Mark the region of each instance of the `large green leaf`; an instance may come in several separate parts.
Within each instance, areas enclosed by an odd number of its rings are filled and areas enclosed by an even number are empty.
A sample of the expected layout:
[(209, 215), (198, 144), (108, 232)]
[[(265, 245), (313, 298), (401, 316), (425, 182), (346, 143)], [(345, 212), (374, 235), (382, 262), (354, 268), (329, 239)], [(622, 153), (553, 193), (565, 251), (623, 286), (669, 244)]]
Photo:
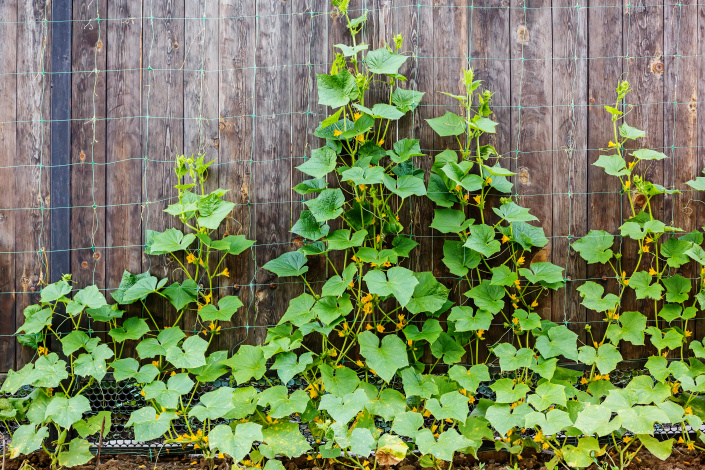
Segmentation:
[(248, 422), (237, 424), (234, 434), (232, 428), (225, 424), (219, 424), (212, 429), (209, 434), (209, 448), (213, 451), (217, 450), (232, 457), (235, 463), (242, 461), (250, 452), (254, 442), (263, 440), (262, 425), (255, 423)]
[(483, 224), (473, 225), (470, 229), (470, 235), (464, 244), (464, 246), (478, 252), (484, 256), (489, 257), (500, 251), (501, 246), (500, 241), (495, 239), (495, 232), (494, 228)]
[(377, 269), (369, 271), (363, 278), (366, 283), (369, 293), (376, 294), (385, 297), (390, 295), (394, 296), (402, 307), (406, 306), (409, 302), (413, 294), (413, 289), (419, 282), (412, 271), (402, 267), (393, 267), (385, 272)]
[(463, 134), (466, 130), (467, 126), (464, 119), (456, 114), (448, 111), (444, 116), (426, 120), (427, 122), (438, 135), (442, 137), (451, 136), (457, 136)]
[(611, 248), (614, 242), (614, 237), (610, 234), (604, 231), (598, 230), (591, 230), (587, 235), (576, 242), (572, 245), (573, 249), (580, 253), (581, 257), (589, 263), (606, 263), (612, 258), (613, 252)]
[(493, 208), (493, 211), (500, 217), (510, 223), (519, 222), (525, 222), (539, 220), (534, 216), (529, 214), (529, 209), (519, 206), (513, 202), (502, 204), (499, 208)]
[(325, 363), (320, 366), (321, 375), (326, 391), (337, 397), (341, 398), (349, 394), (354, 392), (360, 382), (359, 378), (353, 370), (346, 367), (336, 368), (335, 369)]
[(480, 309), (474, 315), (472, 307), (468, 306), (457, 306), (452, 308), (451, 313), (448, 317), (448, 321), (455, 322), (455, 331), (461, 332), (483, 330), (488, 330), (490, 326), (493, 316), (489, 311)]
[(345, 198), (340, 188), (333, 189), (325, 189), (314, 199), (303, 202), (309, 209), (317, 222), (321, 223), (336, 218), (341, 215), (343, 211), (342, 207), (345, 201)]
[(91, 408), (89, 400), (84, 395), (78, 395), (69, 399), (64, 396), (55, 396), (49, 403), (46, 410), (46, 419), (52, 421), (61, 427), (67, 429), (82, 418), (84, 413), (89, 412)]
[(147, 406), (133, 411), (125, 427), (134, 427), (135, 440), (138, 442), (143, 442), (152, 440), (161, 437), (170, 429), (171, 421), (178, 418), (177, 414), (169, 411), (163, 412), (158, 415), (153, 407)]
[(431, 272), (413, 273), (418, 282), (414, 288), (411, 300), (406, 305), (406, 309), (413, 314), (425, 312), (435, 313), (442, 308), (448, 299), (450, 289), (441, 284)]
[(227, 360), (221, 363), (232, 368), (234, 377), (238, 385), (246, 382), (253, 378), (259, 381), (266, 371), (266, 362), (264, 357), (264, 353), (261, 346), (242, 345), (234, 356)]
[(286, 252), (277, 258), (266, 263), (263, 268), (268, 270), (281, 277), (296, 276), (302, 275), (308, 271), (308, 267), (306, 264), (307, 259), (305, 255), (299, 252)]
[(274, 458), (277, 454), (289, 457), (299, 457), (311, 448), (305, 437), (300, 433), (298, 424), (290, 422), (280, 422), (262, 429), (263, 440), (266, 444), (259, 447), (260, 452), (268, 458)]
[(195, 234), (191, 233), (184, 235), (182, 231), (174, 228), (170, 228), (161, 233), (152, 231), (148, 231), (148, 240), (145, 252), (150, 255), (160, 255), (186, 250), (193, 242), (196, 238)]
[(343, 69), (336, 75), (317, 74), (317, 86), (319, 99), (318, 104), (338, 108), (347, 105), (351, 99), (355, 99), (358, 95), (355, 77), (346, 70), (348, 69)]
[(399, 69), (405, 62), (408, 58), (408, 56), (394, 53), (385, 47), (383, 47), (369, 52), (365, 57), (365, 61), (370, 72), (377, 74), (394, 75), (398, 74)]
[(568, 329), (566, 325), (560, 325), (549, 329), (548, 332), (538, 337), (536, 341), (535, 346), (544, 358), (556, 357), (562, 355), (567, 359), (578, 360), (577, 341), (577, 334)]
[(405, 345), (399, 337), (391, 335), (385, 336), (380, 343), (379, 338), (369, 331), (366, 331), (357, 336), (360, 346), (360, 353), (366, 360), (369, 367), (375, 370), (378, 375), (387, 382), (391, 381), (394, 375), (397, 370), (408, 366), (408, 362)]
[(328, 147), (323, 147), (318, 149), (314, 149), (311, 154), (311, 157), (302, 164), (297, 167), (302, 172), (314, 178), (322, 178), (335, 169), (337, 158), (335, 151)]
[(504, 301), (505, 291), (502, 286), (492, 285), (490, 280), (486, 279), (481, 282), (481, 283), (465, 293), (465, 295), (473, 300), (478, 309), (485, 310), (493, 314), (499, 313), (504, 306)]
[(49, 437), (49, 428), (45, 426), (41, 427), (38, 430), (34, 425), (26, 424), (21, 424), (14, 432), (12, 436), (12, 440), (9, 446), (9, 458), (15, 458), (23, 454), (29, 454), (41, 448), (43, 441)]
[(86, 439), (72, 439), (69, 444), (68, 448), (61, 451), (58, 456), (58, 461), (61, 466), (70, 468), (88, 463), (93, 458), (93, 454), (90, 451), (91, 445)]
[(205, 352), (208, 347), (208, 342), (198, 336), (193, 335), (185, 339), (181, 346), (172, 346), (167, 349), (166, 360), (172, 364), (175, 368), (190, 368), (202, 366), (206, 364), (205, 359)]

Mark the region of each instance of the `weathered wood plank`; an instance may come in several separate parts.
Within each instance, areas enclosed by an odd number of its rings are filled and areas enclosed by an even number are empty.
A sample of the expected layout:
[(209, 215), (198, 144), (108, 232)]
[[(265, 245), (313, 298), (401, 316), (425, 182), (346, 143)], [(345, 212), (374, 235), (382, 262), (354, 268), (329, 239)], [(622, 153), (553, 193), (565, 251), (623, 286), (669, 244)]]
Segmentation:
[(257, 286), (254, 318), (252, 324), (258, 327), (254, 332), (254, 340), (262, 343), (266, 334), (265, 325), (276, 324), (286, 310), (287, 302), (294, 292), (293, 279), (278, 279), (272, 273), (261, 268), (266, 262), (294, 249), (290, 244), (291, 210), (290, 201), (291, 167), (291, 113), (292, 106), (291, 49), (292, 3), (259, 0), (257, 4), (258, 22), (255, 56), (256, 70), (254, 98), (256, 104), (254, 136), (256, 144), (255, 161), (255, 203), (253, 214), (258, 244), (256, 255), (258, 271), (256, 275)]
[[(252, 224), (251, 214), (252, 168), (251, 159), (255, 158), (253, 134), (254, 130), (252, 115), (254, 111), (253, 95), (255, 71), (254, 53), (255, 49), (255, 2), (248, 0), (220, 0), (219, 77), (219, 152), (221, 156), (219, 170), (219, 186), (230, 190), (226, 197), (237, 204), (231, 216), (226, 221), (226, 233), (234, 235), (243, 234), (252, 240), (256, 233)], [(254, 250), (241, 254), (238, 258), (229, 257), (223, 264), (231, 273), (230, 279), (221, 279), (221, 287), (233, 287), (233, 293), (237, 294), (244, 305), (233, 318), (232, 324), (223, 323), (223, 328), (227, 330), (220, 340), (222, 347), (233, 347), (247, 340), (251, 332), (245, 326), (249, 325), (254, 312), (254, 291), (250, 285), (254, 280)]]
[[(106, 41), (108, 75), (106, 89), (107, 116), (106, 131), (106, 243), (105, 263), (106, 275), (105, 282), (108, 289), (113, 290), (118, 287), (124, 269), (134, 273), (142, 272), (142, 264), (142, 166), (144, 155), (141, 144), (141, 128), (140, 124), (142, 88), (142, 23), (135, 19), (142, 16), (142, 0), (121, 0), (108, 3), (108, 18), (128, 18), (123, 21), (108, 21)], [(141, 308), (134, 307), (127, 310), (125, 318), (141, 314)], [(134, 345), (125, 347), (124, 356), (130, 355)]]
[[(520, 1), (512, 1), (511, 19), (512, 81), (512, 149), (516, 164), (515, 190), (518, 195), (518, 204), (529, 208), (549, 237), (553, 232), (551, 187), (553, 175), (553, 151), (551, 110), (552, 102), (552, 52), (551, 1), (538, 0), (526, 4)], [(553, 249), (551, 237), (549, 243), (539, 253), (525, 254), (526, 262), (550, 260)], [(540, 305), (536, 310), (543, 318), (551, 318), (550, 293), (537, 299)], [(523, 5), (532, 7), (524, 10)]]
[[(605, 7), (614, 4), (606, 0), (599, 0), (594, 3), (595, 9), (590, 11), (588, 17), (588, 48), (589, 56), (595, 58), (588, 61), (588, 166), (587, 174), (588, 198), (588, 230), (599, 229), (618, 234), (617, 228), (621, 225), (619, 209), (621, 203), (619, 181), (605, 176), (603, 169), (592, 165), (599, 157), (601, 148), (606, 148), (608, 142), (614, 138), (609, 114), (602, 105), (615, 102), (615, 89), (623, 71), (622, 61), (613, 59), (622, 55), (623, 37), (621, 32), (622, 12), (621, 8)], [(618, 286), (614, 280), (600, 281), (601, 277), (610, 278), (615, 276), (608, 266), (588, 265), (586, 278), (593, 278), (611, 292), (615, 292)], [(599, 340), (604, 334), (605, 329), (602, 315), (589, 311), (586, 316), (586, 321), (591, 322), (593, 336)], [(609, 30), (612, 34), (604, 34)]]
[(71, 270), (76, 289), (95, 284), (100, 288), (105, 288), (105, 250), (101, 248), (93, 250), (89, 247), (104, 247), (106, 224), (105, 213), (106, 85), (106, 49), (104, 43), (106, 39), (105, 24), (95, 20), (107, 17), (107, 1), (73, 0), (73, 27), (72, 52), (73, 56), (71, 144), (71, 227), (71, 245), (74, 250), (71, 254)]
[[(216, 161), (209, 168), (205, 191), (212, 191), (218, 188), (220, 164), (219, 155), (219, 80), (218, 72), (219, 66), (219, 37), (218, 2), (199, 0), (185, 2), (185, 33), (183, 46), (185, 55), (183, 68), (184, 72), (184, 123), (183, 152), (187, 155), (205, 154), (207, 161)], [(182, 324), (185, 331), (196, 331), (200, 329), (197, 323), (197, 313), (193, 310), (184, 311)], [(229, 294), (221, 291), (220, 277), (216, 277), (212, 286), (218, 290), (218, 298)], [(212, 349), (220, 349), (219, 344), (224, 335), (220, 335), (211, 342)], [(215, 269), (221, 257), (211, 254), (211, 269)], [(219, 230), (214, 236), (223, 235)]]
[[(51, 10), (42, 0), (19, 2), (17, 18), (17, 128), (15, 165), (25, 165), (21, 171), (15, 173), (15, 183), (16, 193), (13, 206), (21, 210), (15, 220), (15, 249), (17, 253), (15, 260), (16, 306), (16, 327), (20, 326), (24, 320), (22, 312), (25, 307), (38, 301), (41, 287), (47, 280), (47, 268), (50, 261), (49, 244), (50, 211), (51, 203), (49, 196), (49, 179), (50, 113), (50, 75), (40, 71), (51, 70), (49, 24)], [(16, 366), (21, 367), (33, 357), (34, 351), (29, 348), (18, 346), (16, 352)]]
[[(143, 202), (144, 206), (143, 217), (145, 230), (161, 231), (181, 224), (163, 211), (175, 196), (173, 187), (177, 181), (173, 169), (176, 156), (184, 151), (184, 87), (183, 78), (184, 52), (187, 46), (184, 34), (184, 0), (150, 1), (143, 4), (144, 17), (142, 24), (144, 46), (142, 50), (143, 73), (142, 106), (143, 111), (142, 128), (142, 149), (145, 158), (141, 169), (144, 173)], [(183, 276), (179, 273), (180, 267), (171, 255), (150, 256), (143, 254), (142, 269), (161, 279), (166, 277), (179, 281)], [(179, 316), (172, 305), (160, 298), (151, 298), (147, 306), (159, 327), (173, 325)], [(143, 244), (146, 235), (142, 232)], [(189, 121), (187, 125), (192, 126), (194, 122)]]
[[(511, 99), (512, 95), (511, 78), (511, 67), (510, 0), (504, 0), (489, 8), (469, 8), (469, 40), (470, 56), (469, 66), (474, 70), (476, 78), (483, 81), (482, 89), (487, 89), (494, 92), (491, 107), (494, 112), (491, 118), (498, 123), (497, 132), (486, 137), (486, 143), (493, 145), (501, 156), (498, 160), (501, 165), (514, 170), (515, 166), (511, 147), (513, 135)], [(486, 344), (491, 344), (498, 340), (505, 332), (499, 317), (493, 323), (494, 325), (486, 335)], [(492, 193), (489, 205), (494, 206), (500, 203), (499, 198), (506, 194)], [(496, 222), (496, 216), (486, 207), (485, 216), (489, 216), (492, 223)], [(479, 210), (473, 209), (469, 215), (479, 220)], [(486, 350), (480, 350), (481, 357), (487, 356)]]
[[(623, 33), (627, 39), (624, 44), (624, 54), (627, 58), (625, 68), (633, 92), (627, 98), (627, 103), (635, 106), (626, 118), (629, 124), (646, 132), (646, 137), (632, 144), (628, 145), (628, 149), (648, 148), (662, 150), (664, 142), (663, 99), (663, 50), (664, 38), (663, 7), (648, 1), (640, 1), (631, 3), (631, 8), (627, 7), (623, 24)], [(648, 319), (655, 320), (654, 302), (649, 300), (636, 301), (633, 289), (628, 289), (622, 300), (621, 311), (641, 311)], [(629, 277), (634, 270), (639, 257), (638, 245), (631, 240), (624, 240), (623, 269)], [(664, 161), (659, 161), (641, 165), (637, 171), (651, 181), (662, 184), (664, 176), (663, 170)], [(627, 357), (636, 358), (648, 356), (646, 347), (637, 347), (625, 342), (621, 347), (622, 354)], [(654, 198), (651, 202), (651, 210), (655, 218), (662, 220), (663, 216), (662, 198)], [(622, 201), (624, 218), (632, 217), (630, 203), (625, 196)], [(642, 199), (632, 190), (632, 197), (638, 212), (642, 209), (639, 204)], [(648, 266), (648, 257), (644, 257), (642, 266)]]
[[(699, 69), (698, 28), (698, 17), (695, 5), (669, 5), (664, 8), (664, 99), (664, 151), (670, 158), (664, 161), (664, 186), (676, 188), (683, 192), (665, 198), (663, 222), (682, 229), (686, 232), (701, 228), (697, 223), (701, 205), (690, 199), (701, 199), (684, 183), (701, 174), (701, 167), (698, 158), (698, 127), (697, 98)], [(678, 271), (686, 278), (699, 277), (699, 268), (690, 263)], [(688, 329), (702, 336), (702, 326), (698, 320), (689, 323)]]
[(16, 158), (17, 106), (18, 97), (17, 90), (17, 29), (18, 1), (0, 2), (0, 17), (4, 19), (0, 27), (0, 43), (7, 45), (0, 57), (0, 89), (4, 90), (0, 97), (0, 168), (0, 178), (4, 183), (0, 187), (0, 252), (0, 289), (0, 311), (2, 315), (0, 325), (0, 371), (6, 371), (15, 367), (15, 352), (17, 345), (14, 337), (9, 336), (15, 334), (15, 291), (21, 285), (16, 280), (15, 265), (16, 261), (15, 222), (16, 218), (23, 218), (22, 212), (15, 211), (16, 192), (15, 171), (12, 167), (18, 163)]
[[(578, 253), (570, 249), (570, 244), (587, 233), (587, 66), (587, 30), (588, 8), (571, 8), (574, 4), (567, 0), (561, 0), (554, 11), (553, 36), (553, 57), (562, 58), (553, 60), (553, 138), (552, 142), (553, 156), (553, 232), (551, 262), (565, 269), (564, 275), (575, 280), (585, 278), (587, 266)], [(587, 339), (585, 329), (586, 313), (577, 290), (579, 283), (568, 281), (565, 288), (552, 293), (551, 318), (554, 322), (568, 321), (584, 343)]]

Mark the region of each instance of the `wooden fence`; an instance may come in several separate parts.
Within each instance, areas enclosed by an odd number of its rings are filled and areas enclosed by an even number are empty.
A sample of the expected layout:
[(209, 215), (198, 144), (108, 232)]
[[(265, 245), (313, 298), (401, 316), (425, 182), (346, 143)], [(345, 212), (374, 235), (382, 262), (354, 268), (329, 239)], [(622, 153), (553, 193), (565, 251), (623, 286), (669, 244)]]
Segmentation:
[[(335, 44), (347, 42), (345, 24), (324, 0), (0, 0), (0, 329), (0, 370), (5, 371), (27, 362), (34, 352), (17, 344), (12, 335), (22, 322), (22, 309), (35, 301), (53, 263), (62, 256), (78, 287), (93, 283), (108, 291), (118, 286), (123, 270), (166, 276), (175, 268), (166, 258), (143, 255), (145, 229), (165, 229), (173, 220), (161, 211), (173, 196), (173, 162), (176, 154), (202, 152), (215, 161), (209, 184), (230, 190), (228, 198), (237, 203), (224, 231), (257, 239), (255, 249), (227, 265), (231, 276), (218, 285), (225, 294), (237, 293), (247, 306), (219, 339), (221, 348), (264, 339), (264, 325), (275, 324), (301, 286), (260, 269), (265, 262), (294, 247), (289, 229), (302, 207), (301, 197), (290, 189), (305, 176), (294, 168), (321, 143), (311, 133), (328, 110), (318, 105), (314, 75), (328, 70)], [(431, 156), (444, 149), (448, 140), (437, 138), (424, 121), (454, 107), (452, 100), (436, 91), (460, 92), (461, 69), (472, 66), (494, 94), (495, 119), (501, 124), (491, 142), (512, 164), (519, 201), (539, 218), (551, 243), (535, 256), (565, 267), (569, 285), (542, 302), (539, 314), (582, 330), (589, 322), (599, 328), (601, 317), (580, 307), (576, 281), (601, 278), (610, 274), (586, 265), (569, 248), (570, 242), (596, 227), (616, 233), (625, 199), (617, 183), (592, 165), (613, 134), (604, 104), (614, 103), (617, 80), (627, 77), (633, 85), (631, 124), (648, 132), (643, 144), (667, 153), (671, 158), (651, 165), (648, 176), (678, 190), (705, 167), (705, 120), (698, 118), (699, 90), (705, 89), (705, 4), (689, 0), (353, 0), (350, 8), (369, 11), (365, 39), (375, 49), (399, 32), (405, 38), (403, 50), (412, 57), (404, 67), (406, 87), (428, 92), (414, 117), (400, 121), (395, 133), (420, 139), (423, 150)], [(429, 200), (412, 200), (404, 219), (421, 245), (410, 262), (415, 270), (431, 270), (460, 297), (460, 289), (441, 263), (443, 239), (428, 226), (434, 210)], [(686, 191), (657, 206), (658, 215), (687, 231), (700, 227), (705, 219), (698, 196)], [(69, 76), (71, 90), (68, 116), (57, 91)], [(70, 148), (62, 149), (55, 140), (63, 122), (70, 134)], [(70, 21), (53, 21), (61, 3), (70, 8)], [(323, 264), (311, 268), (311, 282), (324, 281)], [(644, 357), (646, 349), (630, 346), (624, 357)], [(173, 321), (173, 310), (156, 306), (158, 317)], [(70, 33), (70, 51), (53, 45)], [(420, 156), (416, 164), (427, 171), (433, 159)], [(195, 324), (194, 316), (182, 320), (186, 330)], [(59, 66), (70, 58), (70, 70)]]

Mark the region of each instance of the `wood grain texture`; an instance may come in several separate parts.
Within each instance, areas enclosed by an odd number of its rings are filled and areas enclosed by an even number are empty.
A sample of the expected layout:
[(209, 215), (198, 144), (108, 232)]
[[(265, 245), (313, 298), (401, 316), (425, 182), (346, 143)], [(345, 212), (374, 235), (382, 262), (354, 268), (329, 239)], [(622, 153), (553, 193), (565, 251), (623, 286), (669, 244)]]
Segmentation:
[[(138, 0), (121, 0), (108, 3), (108, 14), (110, 18), (127, 18), (123, 21), (107, 21), (107, 68), (112, 71), (108, 74), (106, 89), (107, 116), (106, 131), (106, 251), (105, 255), (106, 287), (113, 290), (118, 287), (124, 270), (134, 273), (142, 272), (143, 233), (142, 202), (142, 166), (144, 155), (142, 148), (140, 117), (142, 112), (142, 22), (135, 18), (142, 17), (142, 2)], [(141, 306), (132, 305), (127, 311), (124, 318), (141, 315)], [(128, 356), (134, 348), (134, 344), (128, 344), (123, 355)]]
[[(28, 305), (38, 302), (41, 286), (47, 282), (47, 266), (51, 259), (49, 249), (50, 200), (49, 196), (50, 130), (50, 76), (40, 72), (51, 70), (49, 23), (51, 10), (42, 0), (18, 2), (17, 23), (17, 116), (15, 165), (24, 165), (23, 170), (15, 173), (15, 207), (21, 208), (20, 216), (15, 218), (15, 249), (18, 253), (15, 258), (16, 326), (22, 326), (24, 319), (22, 312)], [(16, 365), (21, 366), (33, 357), (35, 351), (18, 345), (16, 352)]]
[[(253, 118), (254, 109), (253, 96), (255, 73), (255, 54), (256, 42), (253, 32), (255, 27), (255, 2), (248, 0), (220, 0), (219, 53), (220, 72), (219, 81), (219, 154), (223, 156), (220, 160), (222, 164), (219, 168), (219, 186), (229, 190), (227, 198), (237, 204), (230, 218), (226, 219), (225, 233), (235, 235), (243, 234), (252, 239), (257, 234), (251, 222), (251, 212), (253, 167), (250, 161), (254, 157)], [(254, 250), (249, 250), (236, 258), (230, 257), (222, 264), (230, 270), (231, 278), (221, 280), (221, 287), (231, 287), (245, 305), (236, 314), (231, 325), (224, 324), (223, 328), (233, 327), (221, 341), (221, 346), (232, 348), (248, 339), (251, 332), (247, 327), (254, 312), (254, 289), (251, 285), (254, 280)]]
[[(623, 13), (620, 8), (604, 7), (613, 4), (605, 0), (601, 0), (594, 3), (596, 9), (590, 11), (588, 17), (588, 51), (590, 59), (588, 63), (588, 163), (587, 176), (588, 202), (588, 229), (604, 230), (610, 233), (618, 233), (618, 228), (621, 224), (619, 207), (621, 203), (619, 181), (605, 176), (602, 168), (595, 167), (593, 163), (599, 158), (601, 148), (606, 148), (609, 141), (614, 139), (610, 116), (603, 105), (616, 102), (615, 87), (622, 76), (623, 62), (614, 58), (622, 56), (623, 40), (621, 24)], [(588, 265), (586, 279), (593, 279), (610, 292), (617, 292), (617, 283), (613, 280), (614, 274), (608, 266)], [(591, 322), (593, 336), (599, 340), (604, 334), (603, 315), (590, 311), (587, 315), (586, 321)]]
[(17, 26), (18, 4), (16, 0), (0, 2), (0, 16), (5, 20), (0, 26), (0, 41), (7, 46), (0, 55), (0, 89), (4, 90), (0, 97), (0, 168), (0, 179), (4, 182), (0, 187), (0, 250), (0, 288), (0, 310), (2, 317), (0, 324), (0, 371), (7, 371), (15, 366), (15, 351), (18, 346), (13, 336), (15, 332), (15, 308), (16, 290), (20, 285), (16, 280), (15, 266), (17, 257), (12, 252), (16, 250), (15, 233), (15, 220), (23, 217), (23, 213), (13, 210), (16, 204), (16, 182), (12, 166), (16, 164), (17, 112), (18, 101), (17, 86)]
[(105, 289), (105, 250), (101, 248), (91, 249), (91, 247), (103, 247), (107, 244), (105, 238), (106, 220), (105, 216), (106, 136), (106, 65), (107, 57), (105, 44), (106, 38), (106, 23), (97, 23), (96, 18), (108, 16), (107, 1), (73, 0), (74, 19), (72, 37), (73, 70), (72, 81), (71, 163), (71, 225), (73, 229), (71, 233), (71, 270), (76, 289), (95, 284), (101, 289)]
[[(163, 210), (176, 198), (174, 186), (178, 182), (173, 170), (176, 156), (183, 154), (184, 144), (184, 52), (187, 48), (184, 32), (184, 0), (143, 0), (144, 17), (142, 23), (143, 38), (142, 61), (144, 68), (142, 74), (142, 100), (143, 118), (141, 122), (142, 149), (145, 158), (142, 164), (143, 178), (143, 225), (142, 242), (145, 243), (146, 230), (162, 231), (177, 226), (181, 229), (181, 223)], [(186, 277), (180, 271), (180, 266), (172, 255), (150, 256), (143, 252), (142, 269), (161, 279), (167, 277), (171, 280), (179, 281)], [(172, 326), (179, 315), (172, 305), (160, 297), (148, 299), (147, 306), (158, 326)], [(183, 254), (176, 254), (179, 258), (183, 261)], [(188, 121), (190, 127), (197, 122)]]
[(569, 245), (587, 233), (587, 118), (587, 68), (588, 8), (570, 8), (574, 5), (567, 0), (560, 2), (554, 11), (553, 34), (553, 57), (559, 58), (553, 61), (553, 137), (552, 141), (553, 157), (553, 233), (551, 259), (553, 263), (565, 269), (564, 275), (569, 279), (565, 289), (553, 292), (550, 318), (556, 322), (568, 321), (572, 330), (579, 334), (582, 342), (587, 341), (584, 325), (586, 318), (585, 308), (580, 304), (582, 299), (576, 289), (579, 285), (575, 280), (585, 278), (587, 267), (585, 261)]

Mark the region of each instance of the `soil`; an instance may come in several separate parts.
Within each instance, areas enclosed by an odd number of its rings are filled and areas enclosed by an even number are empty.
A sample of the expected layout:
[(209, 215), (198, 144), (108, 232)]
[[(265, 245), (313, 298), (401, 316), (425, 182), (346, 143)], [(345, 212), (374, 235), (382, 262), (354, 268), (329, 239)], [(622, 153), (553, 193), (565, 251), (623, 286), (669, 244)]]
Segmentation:
[[(103, 455), (98, 470), (204, 470), (208, 468), (207, 462), (198, 456), (163, 456), (155, 460), (139, 455), (122, 454), (118, 455)], [(705, 453), (696, 450), (692, 452), (684, 447), (674, 447), (673, 453), (666, 461), (662, 461), (642, 449), (628, 468), (632, 470), (684, 470), (705, 468)], [(453, 470), (504, 470), (512, 468), (509, 464), (509, 454), (502, 452), (483, 452), (478, 455), (479, 461), (468, 455), (457, 455), (453, 463)], [(308, 460), (304, 457), (282, 461), (286, 470), (350, 470), (349, 468), (338, 464), (331, 466), (319, 460)], [(24, 459), (11, 459), (4, 462), (3, 469), (8, 470), (19, 470), (25, 461), (35, 470), (48, 470), (50, 462), (48, 455), (37, 452)], [(544, 463), (552, 457), (548, 454), (527, 453), (519, 463), (519, 468), (529, 470), (546, 470)], [(415, 457), (409, 457), (392, 468), (396, 470), (422, 470)], [(231, 470), (232, 462), (228, 459), (216, 459), (215, 466), (217, 470)], [(77, 470), (96, 470), (95, 459), (85, 465), (74, 468)], [(600, 470), (594, 464), (587, 470)]]

